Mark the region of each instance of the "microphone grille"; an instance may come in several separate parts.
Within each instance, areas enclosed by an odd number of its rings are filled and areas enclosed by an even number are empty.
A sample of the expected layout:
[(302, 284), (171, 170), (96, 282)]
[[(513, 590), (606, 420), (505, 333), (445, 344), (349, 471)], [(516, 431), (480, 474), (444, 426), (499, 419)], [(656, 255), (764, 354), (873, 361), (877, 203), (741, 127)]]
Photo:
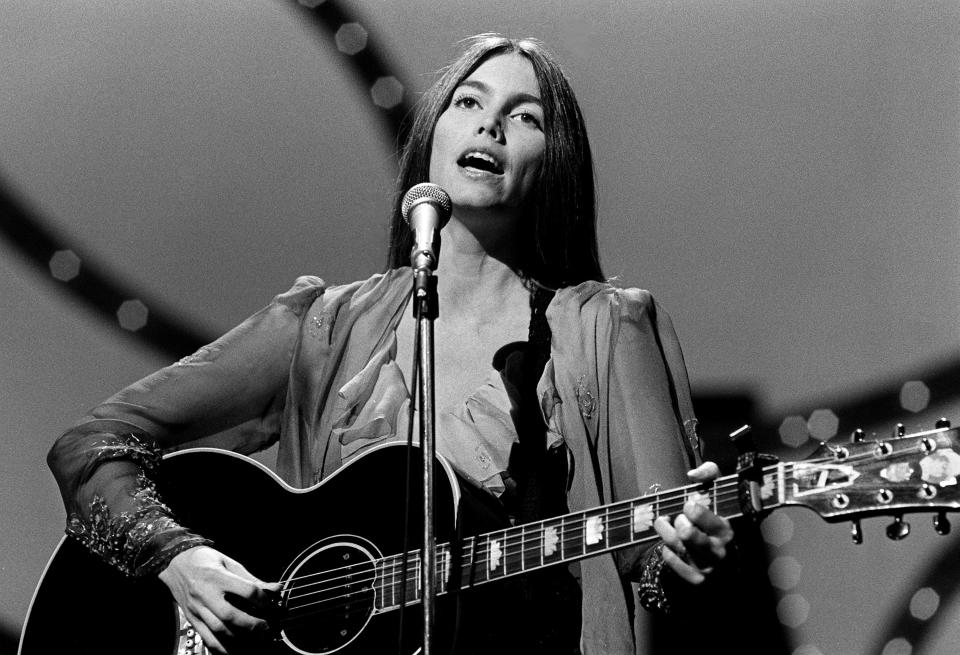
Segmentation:
[(444, 225), (449, 218), (452, 210), (452, 203), (448, 194), (438, 185), (431, 183), (420, 183), (412, 187), (405, 193), (401, 205), (401, 212), (403, 219), (409, 223), (409, 213), (411, 208), (420, 202), (430, 202), (435, 205), (440, 216), (440, 224)]

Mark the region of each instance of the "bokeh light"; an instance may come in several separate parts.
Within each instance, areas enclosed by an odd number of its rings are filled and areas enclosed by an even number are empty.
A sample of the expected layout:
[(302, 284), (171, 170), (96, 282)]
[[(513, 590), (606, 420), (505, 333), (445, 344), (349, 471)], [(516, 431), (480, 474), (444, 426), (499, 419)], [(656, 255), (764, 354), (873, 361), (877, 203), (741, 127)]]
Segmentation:
[(923, 621), (930, 619), (938, 610), (940, 602), (940, 596), (934, 589), (927, 587), (923, 587), (916, 592), (911, 599), (910, 604), (910, 612), (916, 618)]
[(886, 644), (882, 651), (882, 655), (911, 655), (913, 648), (909, 641), (903, 638), (897, 638), (893, 639)]
[(828, 441), (836, 436), (839, 424), (838, 418), (831, 409), (818, 409), (811, 413), (810, 417), (807, 422), (807, 426), (810, 436), (821, 441)]
[(809, 615), (810, 604), (802, 595), (793, 593), (785, 596), (777, 603), (777, 614), (780, 621), (784, 626), (791, 628), (797, 628), (806, 622)]
[(902, 387), (900, 393), (900, 405), (906, 410), (915, 413), (919, 412), (927, 408), (930, 400), (930, 391), (926, 384), (921, 381), (908, 381)]
[(121, 327), (130, 331), (137, 331), (146, 325), (149, 313), (147, 308), (139, 299), (125, 301), (116, 312), (118, 321)]
[(394, 76), (387, 76), (378, 78), (371, 88), (371, 96), (374, 104), (385, 109), (390, 109), (400, 104), (403, 100), (404, 86)]
[(788, 543), (793, 538), (795, 526), (794, 521), (785, 513), (781, 512), (777, 512), (766, 517), (760, 525), (760, 530), (765, 542), (772, 546), (781, 547)]
[(781, 556), (775, 558), (770, 564), (768, 568), (768, 572), (771, 584), (782, 590), (786, 590), (791, 589), (799, 583), (802, 570), (802, 566), (793, 556)]
[(49, 268), (52, 276), (57, 279), (65, 282), (71, 280), (76, 277), (79, 273), (81, 262), (80, 258), (71, 250), (61, 250), (54, 253), (49, 262)]
[(804, 444), (809, 438), (809, 434), (807, 422), (803, 417), (794, 415), (786, 417), (781, 424), (778, 431), (782, 443), (791, 447), (796, 448)]
[(368, 36), (367, 30), (361, 24), (355, 23), (345, 23), (338, 29), (334, 37), (337, 48), (343, 53), (351, 56), (356, 54), (365, 49), (367, 44)]

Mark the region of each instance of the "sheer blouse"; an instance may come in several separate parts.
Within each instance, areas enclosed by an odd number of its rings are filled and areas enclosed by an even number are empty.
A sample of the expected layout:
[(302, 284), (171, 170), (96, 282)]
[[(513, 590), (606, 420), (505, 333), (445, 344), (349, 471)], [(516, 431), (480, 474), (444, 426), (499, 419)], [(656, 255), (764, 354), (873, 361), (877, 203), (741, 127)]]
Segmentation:
[[(133, 384), (95, 408), (56, 442), (48, 458), (61, 489), (68, 515), (67, 532), (129, 575), (158, 573), (176, 553), (206, 541), (179, 525), (153, 489), (150, 476), (162, 452), (197, 445), (213, 445), (249, 454), (278, 442), (277, 473), (292, 486), (310, 486), (374, 443), (405, 436), (408, 392), (396, 359), (395, 331), (411, 291), (410, 270), (398, 269), (351, 284), (329, 287), (317, 277), (307, 276), (233, 330), (196, 353)], [(698, 459), (698, 444), (683, 359), (670, 319), (646, 291), (590, 282), (558, 291), (545, 313), (553, 334), (549, 359), (536, 388), (550, 448), (565, 447), (572, 461), (568, 503), (571, 511), (642, 495), (652, 484), (683, 485), (685, 470)], [(504, 493), (509, 449), (518, 437), (509, 414), (513, 406), (509, 375), (493, 375), (458, 408), (438, 416), (438, 448), (460, 472), (496, 494)], [(582, 561), (583, 614), (581, 643), (584, 653), (634, 653), (632, 602), (626, 595), (638, 572), (640, 549), (627, 550)]]

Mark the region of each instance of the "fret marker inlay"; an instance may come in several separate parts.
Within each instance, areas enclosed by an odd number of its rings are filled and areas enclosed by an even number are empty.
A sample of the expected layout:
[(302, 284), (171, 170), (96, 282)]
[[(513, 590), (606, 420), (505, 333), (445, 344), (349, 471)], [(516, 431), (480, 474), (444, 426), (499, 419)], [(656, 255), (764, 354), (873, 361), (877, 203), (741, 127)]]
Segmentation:
[(652, 506), (648, 503), (634, 508), (633, 517), (633, 533), (639, 533), (644, 532), (652, 527), (655, 518)]
[(499, 540), (491, 540), (490, 543), (489, 566), (490, 571), (496, 570), (500, 564), (502, 556), (502, 550)]
[(603, 538), (603, 532), (604, 528), (603, 524), (602, 517), (598, 516), (592, 516), (587, 519), (585, 527), (585, 543), (588, 545), (593, 545), (601, 542)]
[(559, 540), (557, 532), (555, 528), (551, 526), (545, 528), (543, 535), (543, 545), (544, 555), (548, 557), (556, 553)]
[(699, 492), (694, 491), (687, 497), (686, 501), (692, 503), (701, 507), (705, 509), (710, 509), (710, 500), (708, 496)]
[(775, 474), (764, 475), (763, 484), (760, 491), (762, 500), (767, 500), (773, 497), (776, 490), (776, 478)]

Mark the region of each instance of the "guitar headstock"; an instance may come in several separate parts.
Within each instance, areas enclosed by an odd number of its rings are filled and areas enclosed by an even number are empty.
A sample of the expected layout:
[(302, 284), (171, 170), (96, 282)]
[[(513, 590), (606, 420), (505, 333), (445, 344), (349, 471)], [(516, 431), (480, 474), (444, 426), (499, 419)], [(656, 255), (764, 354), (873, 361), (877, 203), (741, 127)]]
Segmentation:
[[(877, 515), (893, 515), (897, 518), (888, 531), (890, 538), (904, 537), (909, 528), (899, 517), (910, 512), (960, 510), (960, 431), (941, 418), (935, 429), (904, 435), (902, 431), (889, 438), (866, 437), (861, 431), (855, 432), (849, 444), (823, 443), (810, 459), (785, 463), (764, 473), (764, 495), (770, 497), (779, 491), (778, 505), (801, 505), (811, 508), (828, 521), (848, 520)], [(944, 517), (940, 516), (944, 533), (950, 528)], [(855, 523), (853, 540), (858, 541), (858, 527)]]

